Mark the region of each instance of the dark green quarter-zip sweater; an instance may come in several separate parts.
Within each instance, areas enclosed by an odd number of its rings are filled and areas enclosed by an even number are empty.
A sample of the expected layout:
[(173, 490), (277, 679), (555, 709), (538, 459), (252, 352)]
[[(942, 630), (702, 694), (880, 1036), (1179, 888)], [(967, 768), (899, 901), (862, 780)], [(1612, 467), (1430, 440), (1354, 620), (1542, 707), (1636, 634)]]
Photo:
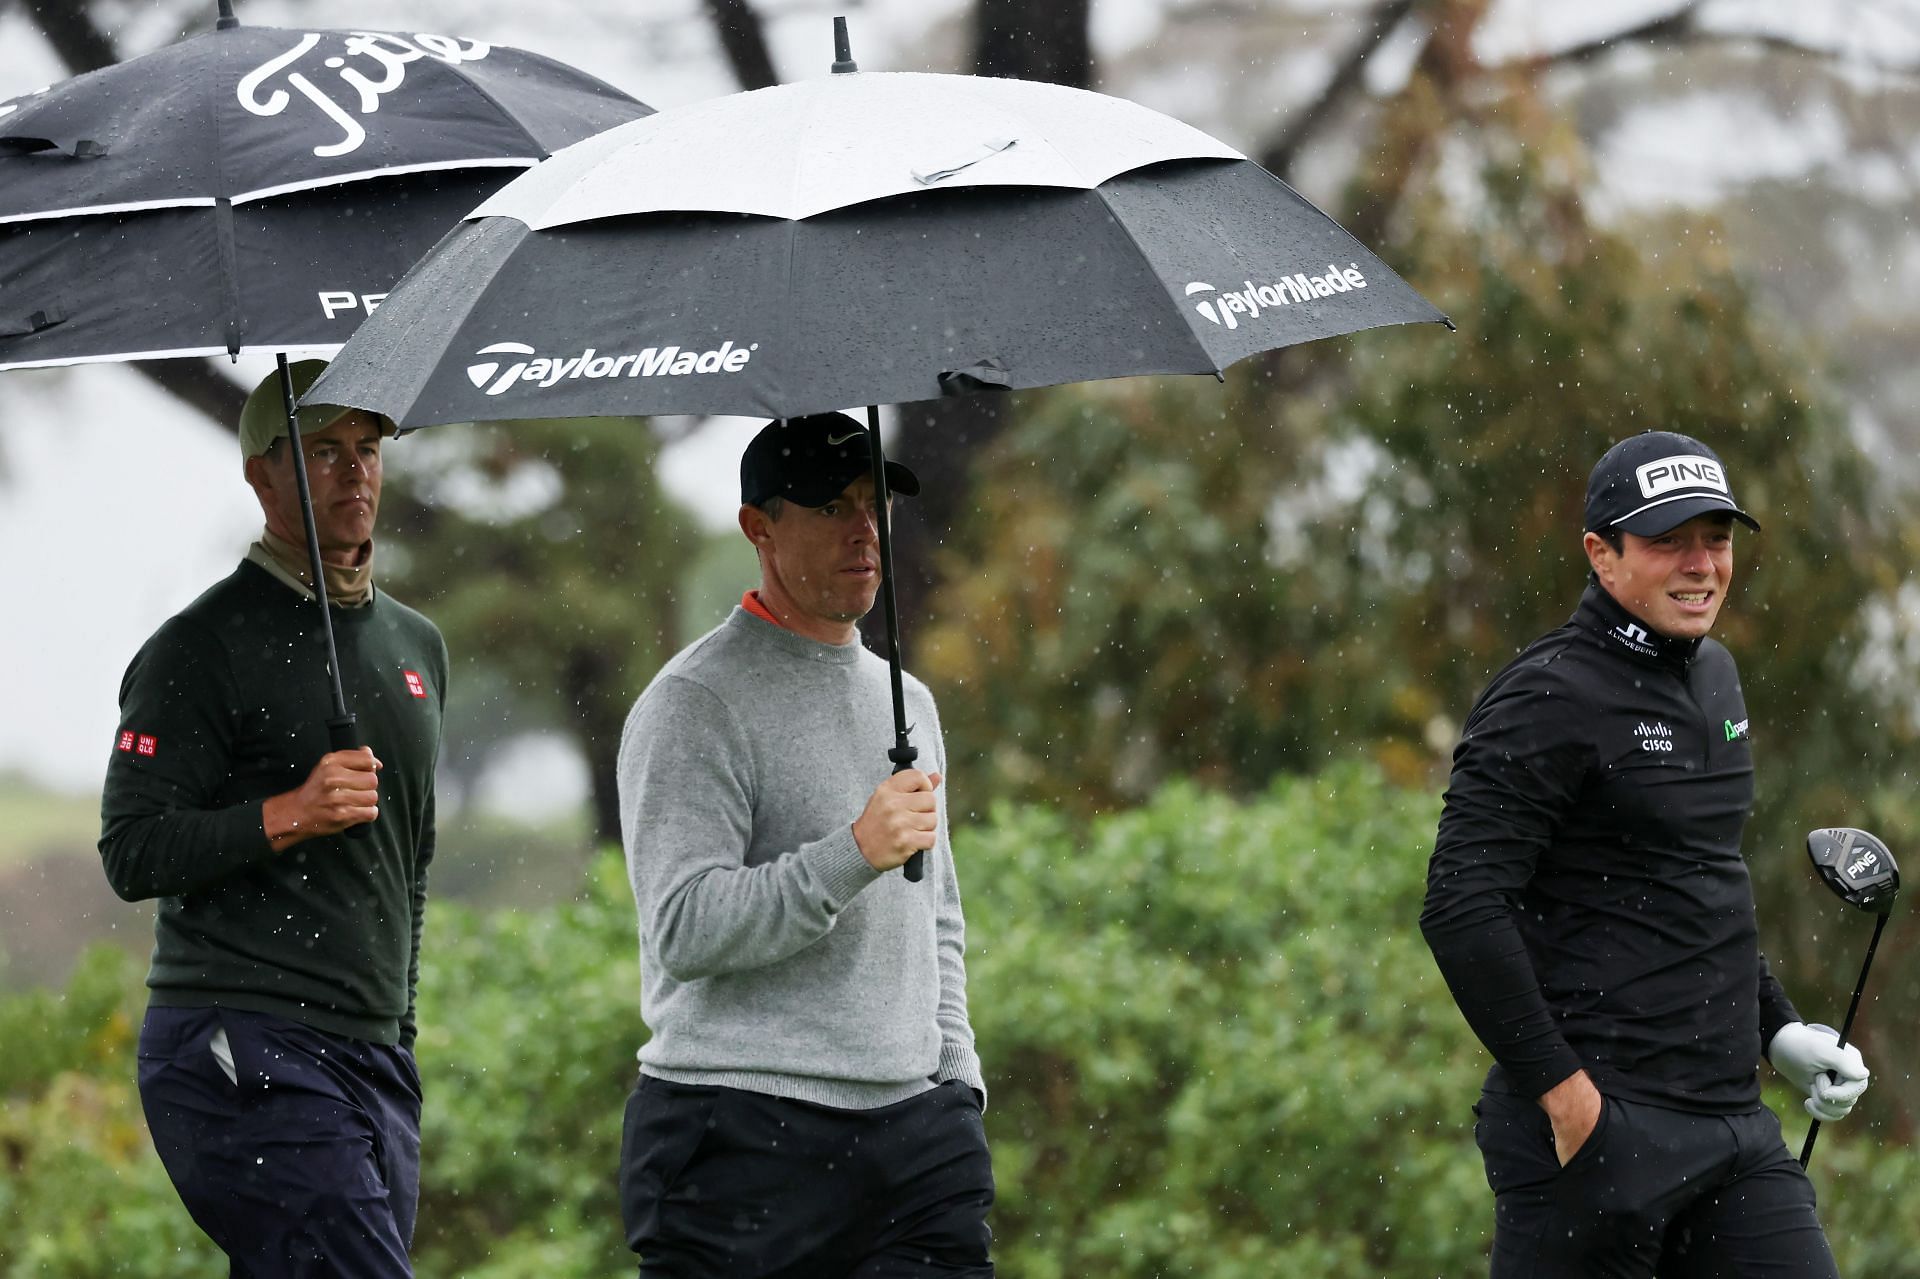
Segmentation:
[(377, 591), (368, 605), (332, 613), (343, 685), (362, 739), (379, 759), (379, 816), (364, 839), (315, 837), (275, 854), (263, 829), (262, 801), (298, 787), (327, 749), (331, 702), (317, 612), (311, 602), (255, 564), (245, 562), (153, 634), (129, 665), (120, 692), (121, 720), (103, 794), (101, 852), (108, 880), (124, 900), (160, 899), (149, 984), (152, 1004), (171, 1007), (228, 1007), (283, 1016), (332, 1033), (387, 1044), (411, 1044), (427, 871), (434, 852), (434, 785), (449, 660), (440, 633), (425, 617)]

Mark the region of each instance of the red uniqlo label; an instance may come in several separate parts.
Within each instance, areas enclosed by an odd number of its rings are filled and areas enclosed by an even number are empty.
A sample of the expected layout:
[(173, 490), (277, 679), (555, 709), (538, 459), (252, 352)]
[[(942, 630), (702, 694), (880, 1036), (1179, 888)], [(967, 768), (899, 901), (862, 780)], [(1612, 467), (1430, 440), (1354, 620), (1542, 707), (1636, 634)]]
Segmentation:
[(129, 752), (134, 750), (136, 742), (136, 733), (130, 729), (120, 733), (117, 744), (117, 750), (123, 752)]
[(417, 672), (410, 670), (404, 670), (403, 674), (408, 688), (414, 697), (423, 699), (427, 697), (427, 692), (423, 681)]
[(156, 754), (157, 746), (157, 740), (153, 735), (138, 735), (136, 746), (137, 753), (142, 756), (151, 757)]

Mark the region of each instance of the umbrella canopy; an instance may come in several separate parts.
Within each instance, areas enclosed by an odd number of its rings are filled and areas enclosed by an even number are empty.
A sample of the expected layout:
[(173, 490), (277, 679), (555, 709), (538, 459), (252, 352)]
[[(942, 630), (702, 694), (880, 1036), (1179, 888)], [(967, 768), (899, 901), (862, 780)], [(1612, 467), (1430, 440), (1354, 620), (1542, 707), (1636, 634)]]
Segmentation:
[(977, 386), (1022, 388), (1134, 374), (1215, 373), (1255, 352), (1386, 324), (1446, 320), (1381, 261), (1295, 191), (1222, 142), (1131, 102), (1060, 86), (963, 75), (847, 74), (747, 93), (638, 120), (568, 149), (501, 189), (429, 255), (327, 372), (320, 394), (387, 413), (402, 424), (532, 417), (704, 412), (789, 417), (879, 401), (918, 401)]
[[(1141, 374), (1214, 372), (1258, 351), (1388, 324), (1447, 320), (1376, 257), (1296, 192), (1224, 143), (1130, 102), (1080, 90), (1016, 80), (921, 74), (840, 74), (661, 113), (570, 148), (502, 189), (414, 269), (314, 386), (310, 399), (377, 410), (403, 424), (566, 416), (717, 413), (789, 418), (866, 403), (893, 693), (896, 771), (915, 760), (904, 712), (882, 452), (874, 403)], [(841, 26), (836, 72), (853, 70)]]
[(220, 29), (0, 104), (0, 368), (283, 350), (331, 353), (377, 305), (395, 280), (472, 207), (512, 176), (571, 143), (651, 113), (650, 107), (571, 67), (521, 50), (443, 35), (243, 27), (223, 17)]

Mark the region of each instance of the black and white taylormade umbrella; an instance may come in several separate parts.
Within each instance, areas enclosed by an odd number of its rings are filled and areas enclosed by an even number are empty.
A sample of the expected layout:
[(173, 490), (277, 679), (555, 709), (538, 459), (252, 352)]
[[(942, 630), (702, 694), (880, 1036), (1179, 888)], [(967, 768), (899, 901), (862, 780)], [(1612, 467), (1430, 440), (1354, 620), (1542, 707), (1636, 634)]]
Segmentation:
[[(539, 55), (446, 35), (240, 27), (227, 0), (220, 0), (217, 30), (0, 104), (0, 369), (278, 351), (313, 580), (324, 581), (285, 353), (332, 354), (397, 279), (478, 201), (554, 151), (652, 109), (586, 74)], [(316, 592), (335, 713), (329, 724), (334, 750), (358, 744), (338, 673), (325, 591)]]
[(117, 360), (284, 351), (331, 354), (404, 272), (468, 211), (510, 178), (572, 142), (650, 113), (650, 108), (588, 75), (540, 55), (448, 35), (239, 27), (224, 0), (219, 29), (0, 104), (0, 369)]
[(1444, 322), (1444, 317), (1330, 218), (1233, 148), (1173, 119), (1120, 99), (1050, 84), (951, 75), (863, 73), (799, 82), (667, 111), (575, 145), (502, 189), (427, 258), (326, 374), (323, 394), (385, 412), (404, 425), (526, 417), (718, 413), (787, 417), (869, 403), (924, 400), (976, 383), (1014, 389), (1145, 373), (1215, 373), (1258, 351), (1392, 323)]
[[(405, 425), (558, 416), (730, 414), (784, 418), (866, 404), (1142, 374), (1215, 373), (1258, 351), (1389, 324), (1447, 320), (1333, 220), (1231, 146), (1127, 100), (1054, 85), (965, 75), (840, 74), (669, 110), (571, 147), (500, 190), (411, 272), (317, 382), (310, 399), (374, 409)], [(911, 761), (900, 691), (890, 545), (881, 520), (884, 602), (894, 654), (895, 766)], [(875, 410), (868, 407), (877, 492), (886, 492)], [(836, 71), (854, 72), (841, 26)]]

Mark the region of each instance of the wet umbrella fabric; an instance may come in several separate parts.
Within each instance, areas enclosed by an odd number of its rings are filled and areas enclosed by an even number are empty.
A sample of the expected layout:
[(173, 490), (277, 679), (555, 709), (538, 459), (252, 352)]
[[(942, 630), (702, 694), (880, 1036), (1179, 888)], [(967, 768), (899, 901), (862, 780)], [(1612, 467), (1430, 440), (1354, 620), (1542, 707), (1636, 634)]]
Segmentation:
[[(636, 121), (569, 149), (501, 190), (427, 257), (334, 363), (315, 394), (387, 413), (403, 426), (469, 420), (662, 413), (722, 413), (789, 417), (865, 403), (921, 400), (980, 387), (1021, 388), (1143, 373), (1214, 373), (1258, 351), (1397, 322), (1443, 322), (1445, 318), (1364, 247), (1297, 193), (1224, 144), (1130, 102), (1058, 86), (959, 76), (862, 73), (781, 86)], [(721, 148), (729, 136), (746, 152), (736, 165)]]
[(0, 104), (0, 368), (244, 352), (332, 352), (418, 257), (501, 183), (568, 144), (650, 113), (650, 108), (584, 73), (535, 54), (458, 37), (354, 31), (307, 31), (234, 25)]
[[(638, 120), (571, 148), (501, 190), (414, 269), (317, 382), (310, 399), (379, 410), (403, 425), (534, 417), (714, 413), (789, 418), (866, 403), (876, 495), (887, 494), (874, 403), (1140, 374), (1216, 372), (1258, 351), (1388, 324), (1447, 321), (1386, 265), (1297, 193), (1225, 144), (1128, 101), (1059, 86), (981, 77), (866, 73), (778, 86)], [(887, 520), (878, 527), (893, 695), (896, 771), (915, 759), (904, 714)], [(843, 43), (836, 71), (853, 69)]]

